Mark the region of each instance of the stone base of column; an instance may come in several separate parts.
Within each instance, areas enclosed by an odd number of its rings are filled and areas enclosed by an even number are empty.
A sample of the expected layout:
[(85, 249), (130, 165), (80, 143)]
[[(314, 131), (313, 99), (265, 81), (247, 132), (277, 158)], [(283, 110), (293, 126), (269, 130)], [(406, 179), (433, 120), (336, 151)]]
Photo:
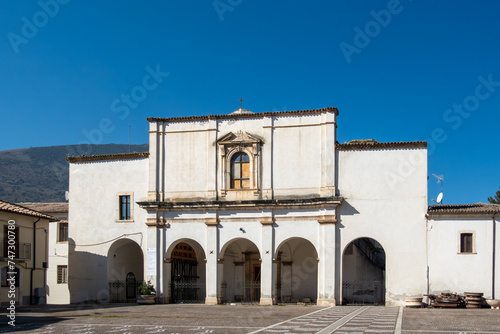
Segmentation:
[(206, 297), (205, 301), (205, 305), (217, 305), (218, 303), (218, 298), (216, 297)]
[(260, 298), (260, 305), (266, 306), (273, 305), (273, 299), (271, 298)]
[(171, 302), (170, 297), (166, 297), (162, 295), (160, 295), (155, 298), (156, 299), (156, 303), (159, 304), (170, 304)]
[(318, 298), (317, 303), (318, 306), (336, 306), (336, 300), (334, 299)]

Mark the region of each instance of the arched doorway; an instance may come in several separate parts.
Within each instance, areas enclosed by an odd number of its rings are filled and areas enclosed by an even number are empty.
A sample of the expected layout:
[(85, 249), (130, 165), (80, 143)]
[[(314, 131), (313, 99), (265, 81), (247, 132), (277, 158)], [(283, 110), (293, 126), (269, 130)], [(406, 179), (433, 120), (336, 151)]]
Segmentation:
[(170, 259), (170, 302), (175, 303), (204, 303), (205, 299), (206, 283), (205, 279), (206, 275), (205, 264), (205, 254), (201, 246), (193, 240), (183, 240), (175, 243), (169, 255)]
[(127, 274), (126, 281), (126, 299), (132, 299), (136, 298), (137, 292), (136, 285), (137, 287), (135, 275), (131, 272)]
[(124, 238), (116, 241), (112, 244), (108, 252), (107, 259), (107, 277), (110, 294), (109, 296), (110, 302), (120, 303), (127, 302), (136, 302), (137, 289), (143, 280), (144, 260), (143, 253), (139, 245), (134, 241)]
[(275, 294), (277, 302), (284, 303), (294, 303), (301, 302), (312, 303), (316, 302), (317, 296), (318, 267), (317, 254), (315, 247), (311, 242), (303, 238), (296, 237), (287, 240), (280, 245), (277, 249), (275, 279), (276, 285)]
[(358, 304), (385, 305), (385, 277), (386, 255), (382, 245), (372, 238), (359, 238), (348, 244), (343, 253), (342, 266), (342, 304)]
[(219, 303), (231, 302), (260, 303), (261, 279), (261, 260), (260, 253), (256, 245), (252, 242), (246, 239), (239, 238), (228, 242), (223, 248), (221, 253), (223, 265), (222, 275), (220, 277)]

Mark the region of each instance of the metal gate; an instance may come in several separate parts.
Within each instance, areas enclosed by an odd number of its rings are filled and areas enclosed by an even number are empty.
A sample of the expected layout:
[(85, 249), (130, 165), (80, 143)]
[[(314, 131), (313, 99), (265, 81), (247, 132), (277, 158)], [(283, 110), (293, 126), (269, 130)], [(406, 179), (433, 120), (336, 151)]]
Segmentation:
[(385, 292), (382, 283), (379, 281), (368, 281), (358, 280), (356, 281), (344, 281), (343, 283), (342, 296), (344, 305), (363, 305), (367, 304), (372, 305), (385, 305)]
[(245, 293), (243, 302), (250, 303), (260, 303), (260, 298), (261, 292), (260, 294), (261, 286), (261, 282), (259, 281), (252, 281), (245, 283)]
[(174, 303), (204, 303), (205, 299), (205, 284), (199, 282), (199, 276), (197, 276), (197, 263), (198, 262), (178, 259), (172, 259), (171, 264), (171, 282), (170, 286), (171, 292), (171, 301)]

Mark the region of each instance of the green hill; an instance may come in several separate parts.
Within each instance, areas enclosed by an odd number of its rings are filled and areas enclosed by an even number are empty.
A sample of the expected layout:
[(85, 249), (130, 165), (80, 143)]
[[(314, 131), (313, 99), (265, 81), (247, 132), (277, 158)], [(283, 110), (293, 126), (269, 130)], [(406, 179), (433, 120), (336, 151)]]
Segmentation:
[[(77, 145), (67, 145), (65, 146), (35, 147), (23, 149), (0, 151), (0, 199), (16, 203), (23, 202), (60, 202), (65, 201), (65, 192), (69, 186), (69, 175), (68, 162), (64, 159), (68, 156), (76, 156), (81, 155), (81, 148)], [(85, 147), (87, 155), (94, 155), (124, 153), (129, 152), (129, 145), (115, 144), (104, 144)], [(148, 152), (148, 144), (141, 145), (130, 145), (130, 152)]]

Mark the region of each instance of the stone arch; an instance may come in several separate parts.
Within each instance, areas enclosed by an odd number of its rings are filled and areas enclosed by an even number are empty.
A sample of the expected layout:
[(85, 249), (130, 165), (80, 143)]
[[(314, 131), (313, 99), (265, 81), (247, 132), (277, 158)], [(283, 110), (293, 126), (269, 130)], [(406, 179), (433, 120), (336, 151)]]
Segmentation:
[(360, 304), (385, 305), (385, 293), (386, 279), (385, 275), (386, 259), (386, 254), (384, 249), (378, 241), (372, 238), (366, 237), (360, 237), (347, 244), (342, 253), (342, 304)]
[[(144, 256), (141, 247), (133, 240), (127, 238), (123, 238), (114, 242), (109, 248), (107, 256), (107, 279), (110, 290), (110, 294), (109, 297), (111, 302), (131, 302), (135, 301), (135, 297), (133, 299), (127, 299), (127, 295), (130, 296), (130, 291), (137, 288), (144, 279)], [(135, 276), (136, 282), (134, 287), (127, 286), (126, 277), (131, 273)]]
[(291, 303), (302, 302), (313, 303), (317, 301), (318, 291), (318, 253), (316, 248), (313, 243), (306, 239), (301, 237), (292, 237), (285, 240), (277, 247), (276, 256), (274, 260), (276, 265), (275, 276), (276, 285), (274, 294), (277, 302), (284, 303)]
[(222, 266), (221, 274), (219, 277), (219, 302), (240, 302), (259, 303), (260, 299), (261, 277), (260, 279), (261, 267), (261, 256), (258, 247), (250, 240), (243, 238), (236, 238), (227, 242), (221, 249), (219, 262)]
[(205, 250), (198, 241), (188, 238), (179, 238), (170, 244), (165, 253), (164, 256), (167, 259), (169, 259), (171, 254), (172, 254), (173, 249), (180, 243), (185, 243), (192, 247), (195, 250), (198, 261), (200, 259), (204, 261), (206, 260), (206, 254)]
[(197, 241), (187, 238), (181, 238), (172, 243), (168, 248), (165, 254), (169, 276), (165, 278), (169, 284), (168, 285), (170, 299), (169, 302), (174, 303), (204, 303), (206, 295), (206, 255), (204, 249)]

